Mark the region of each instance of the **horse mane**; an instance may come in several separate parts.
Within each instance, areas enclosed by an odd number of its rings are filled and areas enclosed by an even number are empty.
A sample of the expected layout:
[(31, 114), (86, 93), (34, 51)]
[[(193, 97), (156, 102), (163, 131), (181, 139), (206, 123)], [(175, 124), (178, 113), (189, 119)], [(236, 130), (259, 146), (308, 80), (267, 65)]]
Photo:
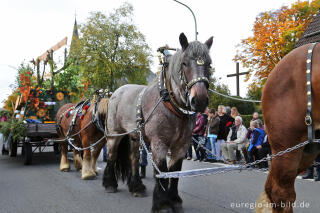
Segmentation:
[(109, 100), (108, 98), (102, 98), (100, 101), (99, 105), (98, 106), (98, 110), (99, 114), (103, 115), (107, 115), (108, 110), (108, 106)]
[[(102, 98), (99, 103), (98, 106), (98, 111), (100, 115), (105, 116), (106, 116), (108, 111), (108, 107), (109, 99), (107, 98)], [(91, 102), (90, 112), (92, 112), (94, 108), (95, 102), (93, 99)]]

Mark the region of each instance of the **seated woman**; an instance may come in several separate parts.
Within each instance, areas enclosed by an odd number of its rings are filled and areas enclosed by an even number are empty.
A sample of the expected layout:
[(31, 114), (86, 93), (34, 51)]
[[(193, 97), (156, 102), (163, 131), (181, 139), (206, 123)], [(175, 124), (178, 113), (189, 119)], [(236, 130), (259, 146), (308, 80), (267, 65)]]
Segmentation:
[[(252, 130), (252, 134), (250, 140), (250, 144), (248, 149), (249, 159), (249, 163), (253, 162), (254, 160), (258, 160), (262, 158), (263, 156), (262, 147), (264, 140), (265, 136), (265, 132), (263, 128), (263, 126), (261, 120), (257, 119), (258, 120), (252, 121), (250, 123), (250, 127)], [(263, 167), (261, 166), (263, 165), (259, 164), (259, 168)]]
[(236, 150), (240, 150), (244, 147), (247, 140), (246, 136), (247, 132), (247, 130), (242, 124), (242, 119), (240, 116), (236, 116), (235, 119), (235, 124), (231, 129), (227, 137), (227, 142), (221, 145), (222, 152), (226, 160), (233, 164), (236, 162), (236, 156), (235, 152)]

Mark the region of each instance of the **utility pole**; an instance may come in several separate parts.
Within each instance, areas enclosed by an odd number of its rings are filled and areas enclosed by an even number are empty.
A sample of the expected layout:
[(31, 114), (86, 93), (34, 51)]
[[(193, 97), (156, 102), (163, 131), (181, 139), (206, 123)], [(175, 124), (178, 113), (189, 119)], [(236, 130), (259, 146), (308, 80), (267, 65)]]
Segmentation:
[(194, 19), (195, 27), (195, 40), (197, 40), (197, 34), (198, 36), (197, 27), (197, 23), (196, 18), (194, 13), (191, 9), (190, 7), (183, 3), (179, 1), (176, 0), (172, 0), (188, 8), (189, 10), (192, 14)]

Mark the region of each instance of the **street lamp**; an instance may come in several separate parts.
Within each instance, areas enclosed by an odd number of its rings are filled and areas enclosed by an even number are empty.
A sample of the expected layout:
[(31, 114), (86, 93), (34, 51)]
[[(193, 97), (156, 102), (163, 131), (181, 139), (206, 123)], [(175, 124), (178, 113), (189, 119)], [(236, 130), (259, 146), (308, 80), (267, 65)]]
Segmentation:
[(17, 70), (19, 69), (14, 66), (7, 64), (0, 64), (2, 66), (7, 66), (13, 69)]
[(194, 13), (191, 9), (190, 7), (183, 3), (176, 0), (172, 0), (188, 8), (192, 14), (194, 19), (195, 25), (195, 40), (197, 40), (197, 33), (198, 35), (197, 28), (197, 23), (196, 18)]

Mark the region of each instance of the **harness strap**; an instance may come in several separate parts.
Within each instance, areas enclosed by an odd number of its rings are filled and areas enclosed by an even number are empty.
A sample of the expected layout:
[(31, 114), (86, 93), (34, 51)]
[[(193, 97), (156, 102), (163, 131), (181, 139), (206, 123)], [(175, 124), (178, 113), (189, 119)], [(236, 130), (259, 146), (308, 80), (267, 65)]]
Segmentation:
[(71, 121), (67, 134), (67, 137), (69, 137), (72, 131), (73, 127), (74, 127), (76, 122), (77, 114), (82, 110), (83, 106), (89, 102), (89, 100), (84, 101), (81, 105), (77, 104), (77, 106), (74, 110), (74, 112), (75, 110), (74, 115), (72, 119), (72, 123)]
[(176, 111), (172, 104), (168, 101), (165, 101), (163, 102), (165, 106), (177, 116), (177, 117), (182, 118), (181, 114)]
[(190, 90), (193, 85), (198, 82), (202, 81), (206, 83), (207, 88), (209, 88), (209, 82), (208, 78), (204, 77), (199, 77), (197, 78), (196, 78), (192, 80), (188, 83), (186, 88), (188, 89), (186, 90)]
[(311, 142), (315, 142), (314, 125), (313, 121), (312, 120), (312, 78), (312, 61), (313, 51), (317, 43), (311, 43), (313, 44), (309, 47), (307, 56), (306, 65), (306, 76), (307, 84), (306, 82), (307, 88), (307, 110), (305, 118), (305, 123), (308, 127), (308, 141)]
[(144, 89), (142, 89), (138, 96), (136, 112), (136, 118), (137, 128), (138, 128), (142, 125), (143, 121), (142, 106), (142, 97), (146, 89), (145, 87)]
[(166, 70), (168, 66), (168, 62), (164, 62), (166, 63), (162, 63), (162, 69), (158, 79), (158, 86), (160, 94), (160, 97), (162, 97), (164, 105), (171, 111), (176, 115), (181, 118), (185, 115), (190, 115), (194, 114), (194, 112), (183, 109), (180, 107), (178, 105), (175, 101), (172, 90), (170, 86), (170, 82), (168, 82), (168, 78), (166, 76)]
[(61, 114), (59, 117), (58, 121), (56, 125), (58, 131), (59, 130), (62, 136), (63, 134), (64, 136), (63, 130), (62, 132), (61, 124), (63, 117), (65, 114), (65, 113), (74, 108), (74, 106), (73, 106), (69, 108), (62, 113)]
[(98, 110), (98, 107), (102, 97), (100, 96), (98, 96), (98, 100), (95, 103), (92, 113), (92, 121), (97, 128), (103, 133), (105, 133), (105, 129), (103, 127), (102, 122), (101, 124), (100, 114)]

